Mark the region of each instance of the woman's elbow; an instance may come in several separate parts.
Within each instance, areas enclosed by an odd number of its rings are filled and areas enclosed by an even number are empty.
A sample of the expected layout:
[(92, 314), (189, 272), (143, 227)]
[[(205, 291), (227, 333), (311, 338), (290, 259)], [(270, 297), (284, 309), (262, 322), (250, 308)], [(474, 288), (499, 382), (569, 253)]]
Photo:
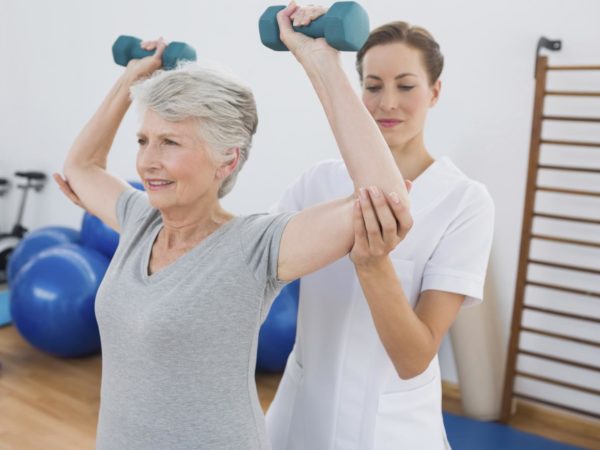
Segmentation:
[(403, 380), (408, 380), (416, 377), (420, 375), (426, 371), (430, 364), (433, 358), (423, 358), (422, 360), (407, 364), (406, 361), (402, 362), (395, 362), (394, 365), (397, 373), (399, 377)]

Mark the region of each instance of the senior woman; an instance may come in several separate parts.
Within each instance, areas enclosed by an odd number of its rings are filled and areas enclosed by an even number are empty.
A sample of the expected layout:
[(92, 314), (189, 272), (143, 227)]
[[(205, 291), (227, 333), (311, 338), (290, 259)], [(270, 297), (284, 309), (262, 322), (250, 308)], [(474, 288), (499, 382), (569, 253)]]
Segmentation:
[[(258, 330), (278, 290), (286, 282), (316, 270), (347, 254), (353, 246), (356, 221), (365, 224), (375, 246), (395, 246), (412, 226), (404, 182), (376, 125), (353, 91), (341, 67), (338, 56), (322, 39), (315, 40), (294, 32), (289, 19), (298, 9), (292, 4), (278, 15), (282, 38), (304, 68), (319, 97), (359, 194), (313, 207), (296, 214), (235, 216), (221, 207), (219, 199), (230, 190), (248, 155), (257, 122), (255, 104), (250, 90), (230, 76), (191, 64), (173, 71), (157, 71), (165, 44), (161, 41), (143, 43), (146, 49), (157, 49), (154, 56), (131, 62), (101, 105), (75, 141), (64, 163), (64, 176), (84, 207), (121, 233), (120, 244), (97, 295), (96, 312), (102, 340), (103, 366), (97, 445), (99, 449), (199, 448), (268, 449), (263, 419), (256, 393), (254, 374)], [(147, 193), (134, 190), (106, 171), (106, 162), (116, 131), (131, 102), (130, 94), (143, 116), (138, 141), (137, 169)]]

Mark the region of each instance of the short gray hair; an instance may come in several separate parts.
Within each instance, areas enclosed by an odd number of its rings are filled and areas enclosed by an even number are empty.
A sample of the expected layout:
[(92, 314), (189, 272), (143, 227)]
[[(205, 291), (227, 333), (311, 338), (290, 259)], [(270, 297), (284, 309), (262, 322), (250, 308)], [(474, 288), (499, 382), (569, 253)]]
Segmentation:
[(251, 90), (233, 76), (219, 69), (192, 63), (185, 63), (170, 71), (159, 70), (149, 78), (134, 85), (131, 89), (131, 97), (140, 110), (151, 109), (167, 120), (176, 122), (191, 118), (198, 119), (201, 136), (206, 143), (213, 159), (218, 163), (225, 163), (231, 160), (234, 154), (231, 149), (239, 148), (240, 152), (239, 161), (235, 171), (222, 182), (218, 193), (219, 199), (231, 191), (238, 175), (249, 155), (253, 135), (256, 131), (258, 120), (255, 101)]

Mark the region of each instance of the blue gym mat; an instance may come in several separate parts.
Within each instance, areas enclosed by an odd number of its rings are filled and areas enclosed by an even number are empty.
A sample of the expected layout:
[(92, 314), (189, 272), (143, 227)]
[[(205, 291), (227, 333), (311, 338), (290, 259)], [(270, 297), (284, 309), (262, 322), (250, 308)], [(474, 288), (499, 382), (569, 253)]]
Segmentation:
[(9, 325), (12, 321), (10, 314), (9, 301), (9, 290), (0, 291), (0, 326)]
[(443, 412), (444, 421), (448, 439), (453, 450), (583, 450), (578, 447), (543, 438), (536, 435), (520, 431), (506, 425), (493, 422), (480, 421)]

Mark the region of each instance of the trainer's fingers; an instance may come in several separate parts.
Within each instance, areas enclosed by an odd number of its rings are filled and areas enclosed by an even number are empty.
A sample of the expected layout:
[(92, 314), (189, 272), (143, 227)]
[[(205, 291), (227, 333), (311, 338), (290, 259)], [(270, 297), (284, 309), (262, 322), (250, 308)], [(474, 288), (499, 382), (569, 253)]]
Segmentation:
[(386, 249), (396, 245), (398, 237), (398, 223), (394, 215), (388, 202), (382, 194), (381, 190), (375, 186), (371, 186), (369, 189), (369, 193), (374, 210), (381, 232), (383, 240), (386, 245)]
[(368, 251), (368, 240), (367, 233), (361, 209), (360, 200), (356, 199), (354, 202), (353, 214), (354, 238), (354, 250), (359, 250), (364, 253), (364, 252)]
[(370, 198), (366, 188), (360, 188), (360, 203), (369, 243), (369, 247), (373, 253), (382, 248), (383, 240), (380, 227)]
[(396, 219), (399, 223), (398, 234), (399, 239), (404, 239), (406, 235), (411, 229), (413, 224), (413, 220), (407, 200), (401, 200), (400, 196), (395, 191), (387, 194), (388, 199), (393, 213)]

